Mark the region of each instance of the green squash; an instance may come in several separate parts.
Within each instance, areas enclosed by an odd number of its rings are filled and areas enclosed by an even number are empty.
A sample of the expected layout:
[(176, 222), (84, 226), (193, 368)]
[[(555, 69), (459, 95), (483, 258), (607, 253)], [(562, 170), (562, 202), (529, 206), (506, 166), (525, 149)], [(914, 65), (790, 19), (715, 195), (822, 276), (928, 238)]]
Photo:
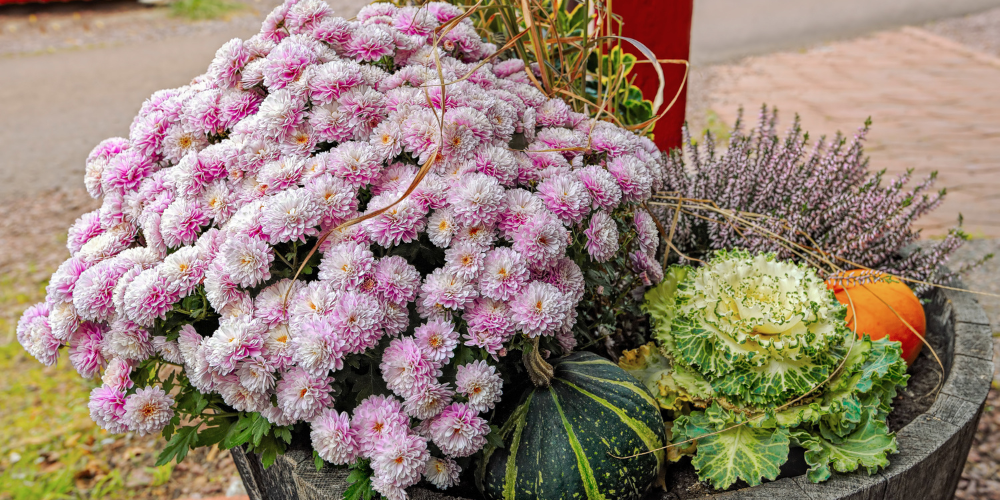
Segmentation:
[[(537, 355), (535, 363), (541, 362), (549, 371), (539, 378), (526, 359), (536, 387), (526, 392), (521, 402), (499, 432), (505, 448), (487, 447), (477, 475), (477, 483), (487, 499), (640, 499), (655, 480), (664, 459), (665, 431), (657, 403), (642, 384), (614, 363), (592, 353), (578, 352), (552, 362), (552, 369)], [(632, 458), (615, 458), (645, 453)]]

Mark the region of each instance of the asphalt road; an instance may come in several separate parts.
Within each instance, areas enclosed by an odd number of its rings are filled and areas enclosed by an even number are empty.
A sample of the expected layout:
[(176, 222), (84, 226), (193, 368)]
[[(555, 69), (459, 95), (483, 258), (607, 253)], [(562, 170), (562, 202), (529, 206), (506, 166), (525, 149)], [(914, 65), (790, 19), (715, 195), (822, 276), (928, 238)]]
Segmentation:
[(1000, 6), (1000, 0), (695, 0), (692, 34), (692, 63), (696, 65), (713, 64), (733, 60), (744, 56), (798, 48), (830, 40), (848, 38), (879, 30), (912, 24), (923, 24), (931, 21), (970, 14)]

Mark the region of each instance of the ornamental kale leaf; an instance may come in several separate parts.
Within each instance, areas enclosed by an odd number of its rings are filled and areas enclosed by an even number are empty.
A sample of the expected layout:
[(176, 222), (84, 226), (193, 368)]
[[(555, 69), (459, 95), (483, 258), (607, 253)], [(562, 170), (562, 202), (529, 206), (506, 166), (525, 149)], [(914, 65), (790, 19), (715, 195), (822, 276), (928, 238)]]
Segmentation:
[(648, 386), (662, 408), (672, 414), (671, 437), (678, 450), (691, 454), (700, 478), (723, 490), (741, 479), (752, 485), (775, 478), (792, 444), (805, 448), (810, 480), (818, 482), (828, 479), (832, 471), (847, 472), (862, 468), (871, 473), (888, 464), (887, 455), (896, 452), (895, 438), (885, 424), (897, 386), (904, 385), (908, 378), (898, 343), (883, 339), (858, 338), (845, 326), (845, 311), (811, 267), (777, 260), (773, 254), (753, 255), (744, 250), (718, 251), (707, 264), (697, 269), (675, 266), (668, 270), (662, 283), (646, 293), (645, 309), (652, 319), (655, 342), (623, 354), (620, 365)]

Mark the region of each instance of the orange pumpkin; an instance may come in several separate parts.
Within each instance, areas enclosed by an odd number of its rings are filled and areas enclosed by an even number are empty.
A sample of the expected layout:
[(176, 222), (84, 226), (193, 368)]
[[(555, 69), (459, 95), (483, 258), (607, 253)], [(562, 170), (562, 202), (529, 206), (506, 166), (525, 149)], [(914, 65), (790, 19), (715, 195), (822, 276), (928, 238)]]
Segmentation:
[[(827, 280), (827, 287), (835, 292), (836, 298), (847, 307), (846, 320), (849, 328), (854, 328), (854, 321), (857, 317), (857, 335), (867, 334), (873, 339), (878, 339), (888, 336), (890, 340), (899, 341), (902, 346), (902, 355), (909, 367), (915, 361), (923, 345), (922, 338), (926, 331), (925, 313), (919, 300), (908, 286), (900, 281), (867, 283), (859, 280), (847, 279)], [(867, 270), (854, 270), (842, 274), (846, 277), (857, 276)], [(919, 337), (908, 327), (907, 323), (918, 333)]]

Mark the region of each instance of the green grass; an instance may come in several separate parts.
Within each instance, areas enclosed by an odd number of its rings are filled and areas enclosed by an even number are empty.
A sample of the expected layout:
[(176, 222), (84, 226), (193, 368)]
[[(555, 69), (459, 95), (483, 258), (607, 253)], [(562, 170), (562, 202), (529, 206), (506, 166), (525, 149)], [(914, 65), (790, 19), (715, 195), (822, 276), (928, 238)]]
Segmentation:
[(228, 0), (176, 0), (169, 5), (174, 16), (181, 17), (193, 20), (205, 20), (216, 19), (245, 8), (244, 4)]

